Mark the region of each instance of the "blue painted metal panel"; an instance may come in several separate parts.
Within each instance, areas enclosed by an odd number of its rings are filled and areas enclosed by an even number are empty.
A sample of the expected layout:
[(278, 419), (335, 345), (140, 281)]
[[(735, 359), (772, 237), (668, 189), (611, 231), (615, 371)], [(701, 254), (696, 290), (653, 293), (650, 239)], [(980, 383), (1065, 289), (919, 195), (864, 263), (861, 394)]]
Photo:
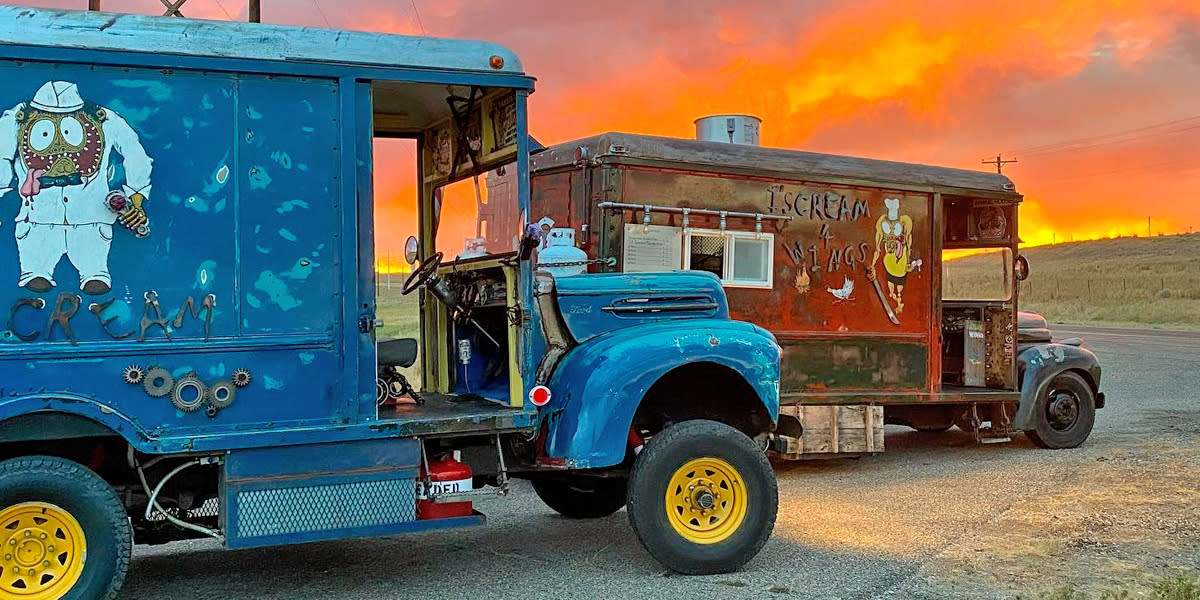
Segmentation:
[[(395, 65), (446, 70), (492, 72), (519, 74), (522, 70), (520, 60), (512, 51), (496, 44), (470, 40), (410, 36), (366, 31), (342, 31), (320, 28), (218, 20), (172, 19), (142, 15), (10, 6), (0, 6), (0, 44), (31, 43), (48, 46), (100, 49), (121, 52), (164, 52), (201, 57), (237, 57), (261, 61), (284, 62), (351, 63), (386, 66)], [(503, 59), (499, 68), (491, 62), (492, 55)]]
[(741, 374), (756, 393), (773, 420), (777, 419), (779, 406), (780, 348), (768, 331), (748, 323), (718, 319), (693, 319), (686, 321), (667, 321), (630, 327), (601, 336), (574, 349), (565, 356), (549, 384), (553, 395), (543, 414), (548, 414), (547, 456), (565, 459), (572, 468), (597, 468), (621, 463), (625, 455), (627, 434), (638, 405), (652, 384), (674, 368), (690, 363), (705, 362), (726, 366)]
[(488, 87), (505, 87), (532, 91), (534, 79), (523, 75), (459, 72), (440, 70), (338, 63), (314, 63), (211, 57), (196, 57), (165, 53), (143, 53), (44, 47), (32, 45), (0, 44), (0, 59), (6, 58), (19, 60), (63, 62), (92, 66), (142, 67), (160, 69), (203, 70), (212, 72), (333, 78), (348, 76), (366, 80), (393, 80), (440, 84)]
[(481, 526), (486, 525), (486, 517), (482, 514), (476, 513), (470, 516), (430, 520), (416, 520), (380, 526), (347, 528), (329, 532), (320, 532), (308, 534), (287, 534), (246, 539), (231, 540), (226, 543), (227, 547), (236, 549), (245, 548), (287, 545), (329, 540), (416, 533)]
[(221, 489), (223, 530), (226, 534), (226, 546), (238, 548), (391, 533), (405, 530), (399, 526), (416, 520), (416, 482), (419, 466), (420, 442), (410, 440), (375, 440), (233, 451), (227, 456)]
[(558, 278), (555, 283), (560, 311), (573, 337), (581, 343), (604, 333), (649, 322), (701, 318), (729, 319), (726, 295), (718, 278), (711, 273), (700, 271), (679, 271), (668, 273), (615, 273), (582, 275)]
[[(114, 427), (148, 452), (189, 445), (191, 438), (241, 435), (255, 429), (290, 429), (345, 425), (356, 413), (342, 398), (342, 359), (337, 346), (341, 316), (339, 227), (329, 225), (340, 218), (337, 82), (179, 71), (168, 72), (28, 62), (0, 62), (0, 74), (7, 82), (0, 99), (0, 304), (6, 311), (0, 342), (0, 376), (6, 396), (0, 404), (0, 420), (27, 410), (62, 410)], [(232, 381), (236, 369), (249, 370), (250, 385), (235, 388), (231, 405), (212, 412), (181, 410), (171, 403), (169, 383), (194, 375), (201, 389)], [(123, 381), (127, 366), (164, 368), (161, 391)], [(122, 225), (138, 201), (148, 220), (148, 232)], [(129, 212), (123, 215), (110, 208), (114, 192)]]
[(359, 471), (399, 470), (414, 471), (420, 466), (420, 444), (414, 440), (367, 440), (357, 442), (314, 444), (231, 451), (225, 460), (225, 475), (227, 482), (260, 479), (274, 479), (304, 476), (310, 478), (318, 475)]
[(247, 79), (240, 81), (237, 136), (239, 143), (239, 208), (241, 260), (239, 267), (244, 281), (243, 299), (246, 305), (241, 323), (245, 333), (295, 333), (334, 330), (341, 302), (337, 274), (341, 250), (337, 245), (340, 206), (338, 86), (336, 82), (300, 79)]
[(357, 256), (357, 281), (354, 287), (355, 297), (343, 303), (345, 352), (347, 367), (345, 381), (355, 382), (356, 389), (347, 390), (347, 399), (356, 409), (359, 423), (376, 419), (376, 394), (377, 364), (374, 326), (367, 331), (360, 331), (356, 321), (366, 318), (374, 320), (376, 316), (375, 282), (374, 181), (373, 168), (374, 128), (370, 84), (347, 78), (342, 81), (344, 92), (342, 96), (343, 147), (355, 149), (355, 153), (343, 153), (342, 170), (347, 175), (342, 181), (344, 197), (356, 199), (353, 203), (347, 201), (342, 219), (342, 229), (346, 234), (342, 240), (344, 256)]

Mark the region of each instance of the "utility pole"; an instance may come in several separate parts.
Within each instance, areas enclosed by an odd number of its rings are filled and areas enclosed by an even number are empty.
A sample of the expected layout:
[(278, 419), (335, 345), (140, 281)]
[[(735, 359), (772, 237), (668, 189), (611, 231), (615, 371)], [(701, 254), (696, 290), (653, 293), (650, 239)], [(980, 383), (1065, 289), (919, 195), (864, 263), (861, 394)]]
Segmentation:
[(249, 16), (248, 20), (252, 23), (261, 23), (261, 11), (260, 0), (248, 0), (249, 11), (248, 12)]
[(1152, 236), (1151, 229), (1151, 216), (1147, 216), (1147, 236), (1148, 238)]
[(984, 159), (980, 162), (983, 164), (989, 164), (995, 166), (998, 174), (1002, 174), (1002, 169), (1004, 165), (1019, 162), (1015, 159), (1003, 160), (1001, 154), (997, 154), (994, 159)]
[(89, 0), (88, 11), (100, 11), (100, 0)]

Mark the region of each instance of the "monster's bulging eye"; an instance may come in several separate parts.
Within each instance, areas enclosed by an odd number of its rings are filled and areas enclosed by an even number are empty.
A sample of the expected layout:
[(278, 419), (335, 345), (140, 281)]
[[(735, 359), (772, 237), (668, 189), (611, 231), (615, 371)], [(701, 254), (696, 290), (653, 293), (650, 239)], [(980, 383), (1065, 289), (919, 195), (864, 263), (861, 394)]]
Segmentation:
[(42, 119), (37, 121), (32, 125), (29, 136), (29, 141), (32, 148), (36, 151), (42, 151), (49, 147), (55, 136), (56, 130), (55, 124), (50, 120), (46, 119)]
[(70, 145), (74, 147), (78, 147), (83, 143), (84, 137), (83, 125), (74, 117), (68, 116), (63, 118), (59, 126), (59, 130), (65, 141)]

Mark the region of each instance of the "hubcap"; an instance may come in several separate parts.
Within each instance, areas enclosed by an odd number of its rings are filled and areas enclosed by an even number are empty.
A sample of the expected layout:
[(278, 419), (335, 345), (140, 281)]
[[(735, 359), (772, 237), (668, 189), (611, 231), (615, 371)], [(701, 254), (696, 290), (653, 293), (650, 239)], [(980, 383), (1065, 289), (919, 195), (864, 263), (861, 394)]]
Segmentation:
[(57, 600), (65, 596), (79, 580), (86, 556), (86, 545), (83, 531), (77, 520), (68, 512), (52, 504), (36, 502), (24, 502), (9, 507), (0, 512), (0, 564), (3, 568), (0, 574), (0, 600)]
[(1079, 413), (1079, 400), (1074, 394), (1067, 391), (1051, 390), (1047, 404), (1047, 416), (1048, 422), (1053, 429), (1060, 431), (1070, 429), (1078, 419)]
[(745, 518), (749, 499), (745, 484), (738, 471), (727, 462), (718, 458), (706, 457), (692, 460), (676, 470), (669, 482), (666, 493), (666, 508), (668, 520), (676, 532), (690, 542), (701, 544), (713, 544), (725, 540), (738, 530)]

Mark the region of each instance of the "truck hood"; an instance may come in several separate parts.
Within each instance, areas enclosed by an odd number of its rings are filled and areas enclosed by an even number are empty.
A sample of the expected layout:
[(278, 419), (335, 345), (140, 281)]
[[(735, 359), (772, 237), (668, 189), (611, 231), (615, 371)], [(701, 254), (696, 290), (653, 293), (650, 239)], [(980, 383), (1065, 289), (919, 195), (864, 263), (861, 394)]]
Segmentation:
[(554, 282), (559, 310), (570, 333), (577, 342), (582, 342), (608, 332), (644, 323), (697, 318), (729, 319), (729, 314), (726, 296), (718, 278), (710, 273), (699, 271), (674, 271), (661, 273), (632, 273), (586, 274), (556, 278)]

